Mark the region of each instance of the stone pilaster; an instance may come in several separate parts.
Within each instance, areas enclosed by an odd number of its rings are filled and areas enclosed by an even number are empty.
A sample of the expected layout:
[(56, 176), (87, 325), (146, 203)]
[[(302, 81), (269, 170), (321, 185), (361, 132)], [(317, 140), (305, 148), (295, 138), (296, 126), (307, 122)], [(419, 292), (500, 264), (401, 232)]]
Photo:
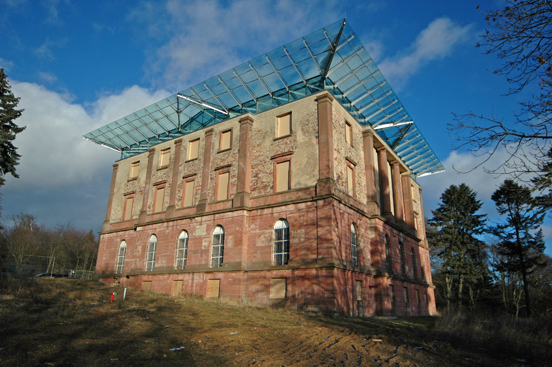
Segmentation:
[(197, 213), (205, 212), (207, 208), (208, 199), (209, 193), (209, 186), (210, 172), (211, 160), (212, 140), (214, 129), (210, 128), (205, 132), (204, 153), (201, 188), (200, 199), (197, 205)]
[(318, 138), (319, 146), (319, 179), (316, 188), (316, 195), (322, 195), (334, 193), (333, 192), (335, 184), (334, 171), (334, 164), (333, 125), (333, 112), (332, 103), (334, 99), (328, 91), (317, 98), (319, 134)]
[(151, 148), (148, 152), (148, 161), (146, 177), (146, 181), (144, 189), (142, 207), (138, 219), (138, 223), (142, 223), (146, 222), (147, 218), (147, 208), (149, 197), (149, 193), (151, 188), (151, 184), (153, 165), (153, 161), (155, 153), (155, 148)]
[(365, 173), (366, 180), (367, 198), (367, 206), (369, 214), (380, 214), (380, 210), (379, 205), (377, 200), (376, 181), (374, 163), (374, 157), (373, 136), (370, 131), (363, 131), (363, 147), (364, 151)]
[(394, 201), (395, 217), (396, 223), (404, 226), (404, 214), (403, 197), (401, 176), (400, 169), (400, 164), (397, 160), (392, 162), (393, 188)]
[(411, 187), (411, 178), (407, 171), (402, 177), (402, 185), (404, 201), (404, 217), (407, 230), (412, 234), (416, 235), (416, 231), (414, 221), (415, 220), (414, 215), (414, 208)]
[(390, 173), (388, 168), (387, 157), (387, 152), (384, 146), (377, 150), (380, 176), (381, 203), (381, 215), (387, 219), (394, 222), (394, 218), (393, 214), (391, 210), (391, 189), (389, 183), (389, 177)]
[(250, 152), (252, 127), (254, 121), (251, 115), (247, 115), (239, 120), (240, 124), (239, 150), (238, 155), (238, 168), (237, 187), (237, 191), (233, 199), (233, 207), (241, 207), (243, 206), (248, 207), (250, 204), (250, 189), (251, 167), (251, 156)]
[(106, 231), (109, 229), (113, 199), (118, 169), (118, 164), (114, 164), (113, 167), (112, 177), (109, 196), (107, 207), (106, 216), (105, 220), (102, 226), (102, 232)]
[(169, 204), (166, 210), (166, 218), (170, 218), (174, 217), (174, 213), (176, 208), (175, 206), (179, 176), (180, 159), (181, 155), (182, 144), (182, 140), (181, 138), (174, 141), (175, 147), (175, 151), (173, 163), (172, 176), (171, 184), (170, 189)]

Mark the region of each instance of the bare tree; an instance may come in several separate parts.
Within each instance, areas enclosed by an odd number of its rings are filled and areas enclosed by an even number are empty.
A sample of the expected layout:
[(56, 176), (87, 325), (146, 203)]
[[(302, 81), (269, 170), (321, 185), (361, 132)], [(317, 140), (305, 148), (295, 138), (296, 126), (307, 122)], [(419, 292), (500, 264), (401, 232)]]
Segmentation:
[(512, 174), (521, 178), (528, 173), (532, 174), (546, 172), (546, 162), (551, 162), (552, 158), (550, 154), (552, 135), (550, 131), (552, 115), (552, 3), (548, 0), (506, 0), (506, 7), (501, 10), (486, 10), (481, 12), (485, 17), (489, 27), (481, 37), (483, 41), (478, 47), (484, 47), (486, 54), (494, 54), (504, 62), (494, 73), (506, 77), (511, 86), (507, 94), (515, 94), (530, 86), (538, 86), (541, 92), (533, 96), (532, 100), (520, 103), (520, 112), (513, 115), (511, 120), (507, 121), (495, 115), (487, 116), (471, 112), (464, 114), (455, 114), (455, 123), (449, 125), (449, 132), (456, 141), (455, 149), (467, 149), (473, 154), (484, 158), (481, 163), (474, 168), (484, 165), (499, 149), (505, 148), (510, 157), (497, 167), (486, 168), (486, 172)]

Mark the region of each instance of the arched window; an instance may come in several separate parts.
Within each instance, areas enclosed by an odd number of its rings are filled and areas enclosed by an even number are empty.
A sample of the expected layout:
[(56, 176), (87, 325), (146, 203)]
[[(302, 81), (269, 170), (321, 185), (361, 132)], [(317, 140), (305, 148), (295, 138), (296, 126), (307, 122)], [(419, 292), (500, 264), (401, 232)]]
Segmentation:
[(152, 235), (149, 240), (148, 247), (146, 263), (146, 271), (152, 271), (155, 265), (156, 248), (157, 244), (157, 237), (154, 235)]
[(417, 278), (416, 265), (416, 257), (414, 247), (412, 247), (411, 252), (412, 261), (413, 277), (415, 279)]
[(391, 258), (389, 242), (389, 238), (386, 234), (385, 236), (385, 246), (386, 264), (386, 269), (388, 272), (391, 271)]
[(357, 241), (357, 236), (355, 226), (354, 224), (351, 224), (351, 239), (352, 259), (352, 263), (354, 267), (358, 266), (358, 260)]
[(224, 246), (224, 229), (222, 226), (218, 225), (213, 232), (213, 239), (212, 254), (211, 267), (215, 268), (221, 266), (223, 262)]
[(284, 265), (288, 264), (289, 258), (289, 223), (285, 220), (282, 219), (277, 221), (274, 227), (274, 265)]
[(186, 231), (182, 231), (179, 236), (178, 239), (176, 258), (176, 269), (177, 269), (181, 270), (185, 268), (187, 259), (188, 238), (188, 234)]
[(117, 274), (121, 274), (123, 270), (126, 252), (126, 242), (123, 240), (120, 245), (118, 252), (116, 266), (116, 272)]

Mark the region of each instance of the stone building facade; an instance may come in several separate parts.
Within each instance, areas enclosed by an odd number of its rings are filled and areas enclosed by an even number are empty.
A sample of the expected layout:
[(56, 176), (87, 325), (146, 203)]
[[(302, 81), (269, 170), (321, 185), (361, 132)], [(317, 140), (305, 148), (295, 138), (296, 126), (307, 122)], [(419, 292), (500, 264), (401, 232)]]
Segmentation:
[(321, 91), (265, 111), (240, 115), (158, 144), (144, 152), (121, 160), (114, 165), (106, 218), (102, 229), (96, 271), (104, 282), (118, 282), (125, 286), (176, 295), (187, 294), (247, 304), (288, 307), (293, 309), (338, 312), (351, 315), (430, 315), (435, 313), (434, 289), (432, 285), (428, 243), (425, 237), (422, 193), (409, 167), (370, 125), (363, 126), (329, 91)]

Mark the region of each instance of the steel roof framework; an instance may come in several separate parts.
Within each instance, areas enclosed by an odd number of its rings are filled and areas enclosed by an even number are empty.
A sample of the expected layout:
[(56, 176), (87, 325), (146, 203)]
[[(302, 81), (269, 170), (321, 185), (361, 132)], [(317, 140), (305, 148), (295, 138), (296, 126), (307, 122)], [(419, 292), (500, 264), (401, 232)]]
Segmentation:
[(327, 89), (362, 126), (370, 125), (409, 167), (415, 176), (442, 172), (444, 168), (408, 113), (352, 29), (345, 20), (341, 20), (238, 66), (84, 135), (85, 139), (121, 152), (121, 157), (125, 158), (147, 151), (150, 147), (163, 142), (247, 113), (256, 114)]

